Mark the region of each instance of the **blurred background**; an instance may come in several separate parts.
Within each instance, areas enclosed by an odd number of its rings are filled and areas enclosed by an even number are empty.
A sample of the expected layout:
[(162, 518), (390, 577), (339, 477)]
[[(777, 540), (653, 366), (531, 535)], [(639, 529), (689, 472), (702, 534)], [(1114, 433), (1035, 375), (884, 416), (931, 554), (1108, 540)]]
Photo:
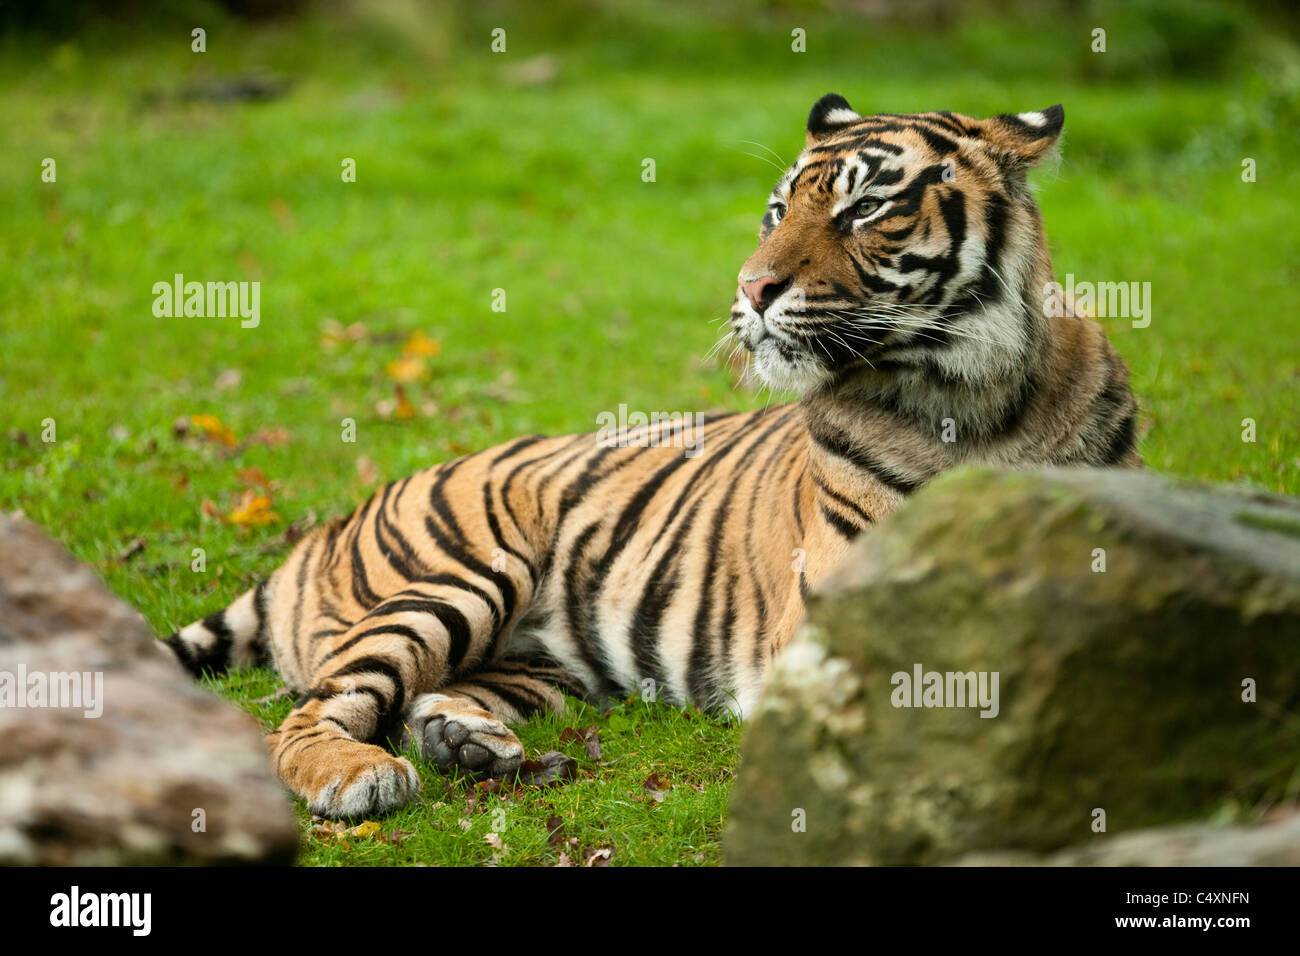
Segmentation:
[[(310, 518), (344, 512), (382, 481), (521, 433), (592, 430), (601, 410), (740, 408), (785, 399), (741, 386), (726, 348), (710, 357), (778, 168), (799, 153), (808, 107), (826, 91), (842, 92), (861, 113), (948, 109), (979, 116), (1065, 104), (1064, 161), (1033, 176), (1059, 279), (1151, 282), (1152, 326), (1104, 319), (1143, 403), (1144, 456), (1160, 471), (1300, 490), (1295, 299), (1300, 229), (1294, 214), (1300, 87), (1299, 22), (1293, 4), (1207, 0), (952, 3), (941, 0), (806, 0), (802, 2), (501, 2), (8, 0), (0, 5), (0, 426), (0, 507), (24, 510), (97, 568), (163, 632), (211, 607), (275, 564)], [(245, 330), (233, 318), (156, 318), (152, 286), (179, 273), (194, 281), (260, 281), (260, 326)], [(223, 559), (215, 575), (189, 574), (190, 550), (200, 543)], [(344, 419), (356, 422), (356, 442), (340, 440)], [(1242, 441), (1246, 418), (1256, 422), (1256, 441)]]

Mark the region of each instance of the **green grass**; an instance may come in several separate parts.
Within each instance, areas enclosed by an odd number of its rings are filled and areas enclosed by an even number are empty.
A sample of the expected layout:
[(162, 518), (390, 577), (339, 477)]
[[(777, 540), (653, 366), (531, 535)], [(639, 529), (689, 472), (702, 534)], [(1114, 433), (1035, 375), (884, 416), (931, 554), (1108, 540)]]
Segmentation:
[[(1300, 230), (1294, 216), (1300, 72), (1290, 25), (1251, 24), (1215, 33), (1214, 75), (1178, 72), (1186, 50), (1113, 14), (1109, 59), (1088, 53), (1089, 17), (983, 18), (941, 32), (903, 25), (877, 27), (758, 4), (712, 18), (671, 7), (549, 5), (543, 14), (498, 4), (422, 7), (364, 4), (336, 17), (248, 28), (207, 11), (208, 53), (189, 52), (190, 17), (100, 31), (59, 43), (9, 37), (0, 56), (0, 347), (0, 507), (22, 510), (97, 569), (162, 634), (223, 604), (285, 556), (289, 521), (350, 511), (377, 483), (522, 433), (591, 430), (602, 409), (752, 407), (768, 397), (734, 391), (730, 370), (705, 365), (776, 172), (747, 140), (794, 158), (809, 105), (828, 89), (842, 92), (863, 112), (947, 108), (980, 115), (1066, 104), (1065, 162), (1035, 175), (1058, 278), (1152, 282), (1152, 326), (1107, 321), (1143, 405), (1143, 455), (1162, 472), (1300, 491), (1300, 370), (1294, 319)], [(613, 846), (613, 863), (714, 863), (739, 730), (665, 708), (630, 704), (606, 719), (586, 711), (522, 728), (529, 755), (555, 748), (563, 726), (599, 724), (608, 767), (583, 759), (580, 781), (513, 799), (489, 793), (467, 814), (468, 784), (444, 781), (426, 767), (423, 802), (382, 821), (384, 831), (412, 831), (402, 842), (305, 837), (304, 864), (488, 862), (491, 809), (506, 809), (505, 863), (556, 862), (544, 822), (556, 814), (583, 848)], [(151, 286), (179, 272), (193, 279), (261, 281), (261, 327), (242, 330), (234, 319), (155, 319)], [(395, 391), (384, 369), (415, 329), (441, 342), (426, 379), (407, 387), (419, 415), (401, 421), (376, 411)], [(295, 80), (288, 96), (261, 105), (188, 102), (174, 95), (188, 85), (260, 70)], [(254, 465), (269, 481), (277, 522), (246, 528), (204, 516), (205, 498), (223, 515), (255, 480)], [(268, 722), (289, 706), (251, 703), (276, 689), (274, 675), (259, 670), (223, 681), (220, 691)], [(234, 449), (172, 432), (178, 417), (216, 414), (239, 439)], [(521, 83), (511, 70), (544, 53), (558, 68), (552, 83)], [(362, 340), (324, 348), (325, 321), (366, 326)], [(675, 782), (663, 803), (647, 802), (641, 783), (654, 772)], [(508, 28), (508, 53), (488, 53), (491, 27)], [(261, 429), (287, 429), (285, 444), (247, 443)], [(789, 52), (791, 25), (808, 29), (808, 53)], [(40, 182), (40, 161), (56, 158), (58, 182)], [(357, 159), (357, 183), (340, 181), (342, 158)], [(1256, 159), (1258, 182), (1241, 182), (1242, 157)], [(356, 419), (356, 443), (341, 441), (343, 418)], [(1257, 442), (1242, 442), (1242, 419), (1255, 419)], [(656, 160), (656, 182), (641, 181), (643, 158)], [(205, 550), (207, 571), (191, 571), (192, 549)], [(507, 290), (507, 311), (491, 311), (495, 288)], [(41, 441), (44, 420), (54, 419), (57, 442)], [(137, 537), (144, 550), (118, 560)]]

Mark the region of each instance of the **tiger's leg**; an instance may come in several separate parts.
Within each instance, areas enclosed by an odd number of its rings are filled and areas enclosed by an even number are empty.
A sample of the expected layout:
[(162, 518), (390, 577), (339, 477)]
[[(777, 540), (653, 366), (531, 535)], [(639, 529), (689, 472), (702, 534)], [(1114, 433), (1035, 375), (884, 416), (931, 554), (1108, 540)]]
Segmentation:
[(487, 656), (500, 626), (499, 613), (484, 589), (448, 583), (416, 583), (377, 604), (361, 619), (308, 654), (309, 689), (278, 729), (266, 738), (276, 769), (287, 786), (309, 802), (312, 812), (333, 817), (357, 816), (391, 809), (408, 802), (419, 789), (418, 776), (410, 762), (387, 751), (381, 744), (400, 733), (400, 719), (411, 701), (445, 684), (453, 675)]
[(423, 755), (444, 771), (457, 767), (468, 773), (502, 777), (517, 769), (523, 758), (523, 745), (505, 724), (523, 722), (540, 711), (564, 712), (563, 690), (580, 696), (584, 689), (560, 668), (507, 658), (489, 665), (487, 670), (415, 699), (404, 717), (404, 742), (416, 741)]

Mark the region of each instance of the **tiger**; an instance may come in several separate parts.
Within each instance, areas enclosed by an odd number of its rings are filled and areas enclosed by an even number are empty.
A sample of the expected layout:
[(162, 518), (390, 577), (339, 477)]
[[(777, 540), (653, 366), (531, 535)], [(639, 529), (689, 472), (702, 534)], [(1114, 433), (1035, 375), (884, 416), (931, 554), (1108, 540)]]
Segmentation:
[(476, 779), (517, 774), (525, 751), (512, 727), (540, 713), (564, 711), (566, 695), (601, 703), (653, 687), (655, 699), (743, 719), (755, 709), (774, 662), (804, 619), (809, 592), (844, 558), (853, 541), (940, 473), (959, 465), (1139, 467), (1136, 403), (1125, 367), (1099, 324), (1052, 294), (1052, 265), (1026, 172), (1053, 155), (1065, 121), (1062, 106), (977, 120), (951, 111), (861, 116), (839, 94), (826, 94), (809, 112), (804, 148), (774, 186), (761, 219), (757, 249), (741, 266), (727, 330), (765, 384), (797, 399), (757, 410), (705, 416), (688, 455), (679, 418), (638, 424), (619, 442), (593, 434), (524, 437), (439, 464), (379, 488), (351, 514), (317, 526), (300, 540), (282, 565), (229, 605), (163, 639), (193, 675), (269, 663), (296, 697), (291, 712), (265, 740), (279, 779), (316, 814), (337, 819), (384, 813), (412, 801), (421, 787), (411, 756)]

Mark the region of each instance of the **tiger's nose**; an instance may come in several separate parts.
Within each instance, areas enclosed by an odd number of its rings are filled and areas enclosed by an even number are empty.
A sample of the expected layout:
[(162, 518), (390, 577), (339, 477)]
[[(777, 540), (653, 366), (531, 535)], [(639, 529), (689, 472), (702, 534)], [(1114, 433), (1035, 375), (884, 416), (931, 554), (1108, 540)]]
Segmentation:
[(742, 280), (741, 285), (746, 296), (760, 317), (771, 304), (790, 284), (790, 279), (780, 280), (769, 274), (750, 280)]

